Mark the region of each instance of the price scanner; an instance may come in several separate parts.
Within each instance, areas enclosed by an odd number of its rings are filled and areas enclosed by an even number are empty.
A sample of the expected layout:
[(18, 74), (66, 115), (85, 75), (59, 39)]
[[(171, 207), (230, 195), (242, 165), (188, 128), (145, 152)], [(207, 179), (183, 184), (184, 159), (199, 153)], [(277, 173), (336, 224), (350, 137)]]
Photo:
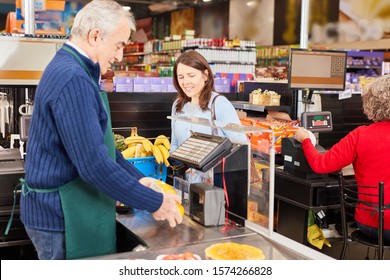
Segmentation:
[[(302, 148), (301, 143), (294, 138), (282, 138), (282, 153), (284, 165), (284, 172), (300, 177), (307, 179), (313, 179), (322, 178), (327, 176), (327, 174), (318, 174), (313, 171), (309, 165), (307, 161)], [(321, 111), (317, 112), (306, 112), (302, 114), (301, 122), (303, 127), (308, 130), (312, 132), (323, 132), (332, 131), (333, 127), (331, 112), (327, 111)], [(315, 147), (318, 152), (322, 153), (326, 151), (322, 146), (316, 144)]]

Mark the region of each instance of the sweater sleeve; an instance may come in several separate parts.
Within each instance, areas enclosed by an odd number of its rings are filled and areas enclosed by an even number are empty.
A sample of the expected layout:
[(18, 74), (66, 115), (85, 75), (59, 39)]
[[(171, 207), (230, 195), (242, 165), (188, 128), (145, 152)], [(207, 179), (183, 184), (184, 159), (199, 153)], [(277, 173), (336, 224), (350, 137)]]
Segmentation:
[(134, 178), (138, 180), (146, 176), (143, 174), (136, 168), (125, 159), (121, 153), (117, 150), (116, 151), (116, 160), (119, 165), (123, 168), (132, 176), (134, 176)]
[(350, 164), (355, 160), (356, 156), (357, 134), (357, 130), (355, 129), (337, 143), (329, 150), (322, 154), (318, 152), (311, 142), (309, 138), (305, 139), (302, 143), (302, 147), (304, 151), (305, 156), (311, 168), (317, 173), (328, 173), (337, 171)]
[[(134, 170), (126, 167), (122, 164), (118, 164), (109, 157), (104, 141), (104, 135), (105, 125), (101, 123), (104, 118), (105, 111), (98, 92), (97, 93), (89, 80), (75, 76), (72, 80), (72, 82), (67, 84), (53, 106), (53, 114), (61, 141), (67, 154), (75, 167), (79, 175), (82, 179), (112, 198), (134, 208), (144, 209), (150, 212), (155, 212), (162, 204), (162, 195), (144, 186), (138, 182), (140, 174)], [(120, 163), (122, 158), (118, 158)]]

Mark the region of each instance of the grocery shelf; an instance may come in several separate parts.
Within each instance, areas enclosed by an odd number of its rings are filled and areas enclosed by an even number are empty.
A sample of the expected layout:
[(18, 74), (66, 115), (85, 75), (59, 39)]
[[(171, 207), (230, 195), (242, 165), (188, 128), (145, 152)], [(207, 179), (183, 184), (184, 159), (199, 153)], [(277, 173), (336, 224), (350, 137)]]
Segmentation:
[(365, 65), (357, 66), (359, 65), (349, 66), (347, 64), (346, 68), (349, 69), (380, 69), (383, 67), (379, 66), (369, 66)]
[(168, 54), (174, 52), (180, 52), (183, 50), (179, 49), (176, 49), (172, 50), (166, 50), (150, 52), (132, 52), (124, 53), (123, 57), (130, 56), (134, 56), (149, 55)]
[(263, 112), (267, 110), (270, 111), (279, 111), (289, 113), (291, 109), (290, 106), (263, 106), (252, 104), (248, 102), (244, 101), (231, 101), (232, 105), (237, 109), (249, 110), (252, 111)]
[(184, 50), (193, 49), (208, 49), (225, 50), (229, 50), (252, 51), (256, 51), (256, 47), (234, 47), (216, 46), (202, 46), (196, 45), (198, 46), (186, 46), (183, 48)]

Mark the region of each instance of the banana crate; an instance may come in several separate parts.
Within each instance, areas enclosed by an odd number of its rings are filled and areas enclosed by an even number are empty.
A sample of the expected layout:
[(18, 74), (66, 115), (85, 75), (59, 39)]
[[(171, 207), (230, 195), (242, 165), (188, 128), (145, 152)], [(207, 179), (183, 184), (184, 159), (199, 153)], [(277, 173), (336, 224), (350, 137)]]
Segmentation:
[(167, 167), (164, 163), (160, 164), (157, 163), (155, 157), (153, 156), (148, 156), (150, 157), (135, 158), (131, 158), (127, 159), (130, 163), (134, 165), (138, 170), (146, 176), (148, 177), (152, 177), (156, 179), (158, 179), (164, 182), (166, 181), (167, 173)]

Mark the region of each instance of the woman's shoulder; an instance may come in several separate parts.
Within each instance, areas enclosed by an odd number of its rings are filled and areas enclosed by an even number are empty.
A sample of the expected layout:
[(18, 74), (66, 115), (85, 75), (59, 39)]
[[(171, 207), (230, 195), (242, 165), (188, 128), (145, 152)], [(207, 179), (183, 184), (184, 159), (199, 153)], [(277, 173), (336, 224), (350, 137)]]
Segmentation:
[(233, 106), (229, 100), (228, 98), (221, 94), (215, 93), (214, 92), (210, 100), (212, 104), (212, 101), (215, 97), (215, 105), (223, 108), (227, 106), (232, 107), (234, 107)]

